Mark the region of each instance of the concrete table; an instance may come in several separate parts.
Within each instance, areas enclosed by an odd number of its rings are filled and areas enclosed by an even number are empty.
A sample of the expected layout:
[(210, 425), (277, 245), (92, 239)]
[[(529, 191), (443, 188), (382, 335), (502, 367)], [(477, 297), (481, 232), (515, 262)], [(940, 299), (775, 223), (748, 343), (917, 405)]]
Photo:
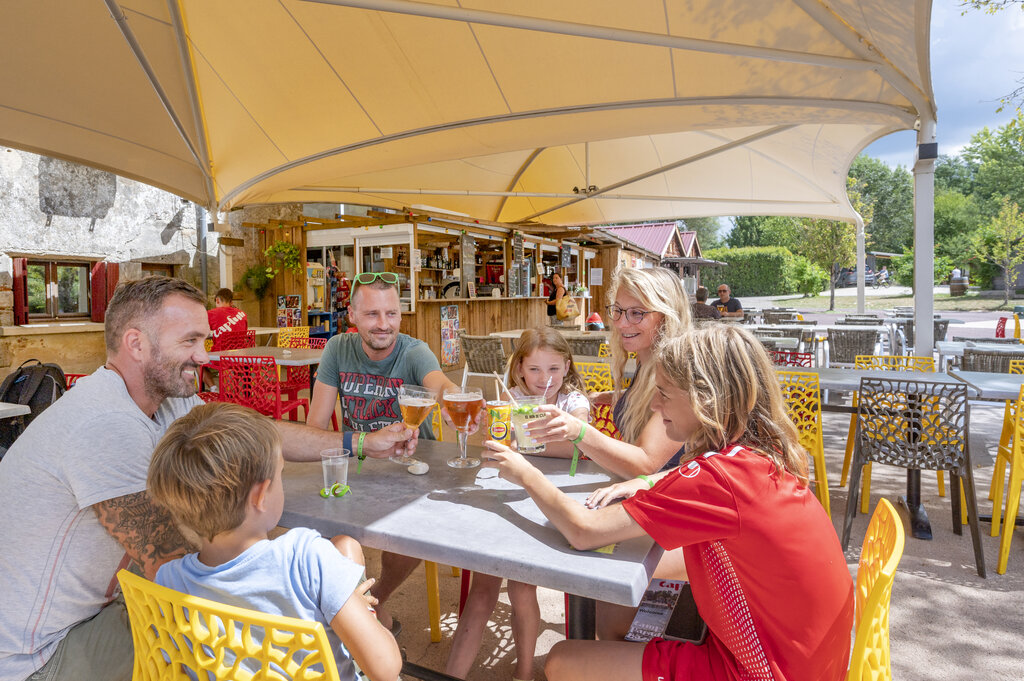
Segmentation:
[(949, 375), (968, 385), (969, 390), (973, 390), (978, 398), (985, 400), (1003, 401), (1008, 400), (1016, 400), (1024, 380), (1024, 375), (966, 371), (950, 371)]
[(1, 419), (30, 414), (30, 409), (28, 405), (0, 402), (0, 419)]
[[(309, 463), (287, 463), (284, 470), (285, 506), (280, 524), (286, 527), (309, 527), (329, 536), (346, 533), (366, 546), (564, 591), (579, 598), (570, 597), (570, 632), (577, 638), (593, 638), (593, 617), (587, 617), (593, 598), (631, 607), (639, 603), (663, 551), (648, 536), (617, 544), (612, 554), (575, 550), (545, 517), (523, 489), (498, 478), (494, 469), (453, 469), (444, 462), (459, 454), (456, 444), (420, 440), (415, 457), (429, 463), (430, 471), (421, 477), (408, 473), (405, 467), (385, 459), (365, 459), (361, 475), (355, 473), (357, 462), (353, 459), (348, 470), (351, 493), (340, 499), (322, 499), (318, 494), (323, 482), (320, 465)], [(568, 475), (569, 460), (528, 457), (551, 481), (580, 502), (593, 490), (613, 480), (592, 461), (580, 461), (575, 478)], [(470, 447), (469, 456), (480, 456), (480, 447)]]

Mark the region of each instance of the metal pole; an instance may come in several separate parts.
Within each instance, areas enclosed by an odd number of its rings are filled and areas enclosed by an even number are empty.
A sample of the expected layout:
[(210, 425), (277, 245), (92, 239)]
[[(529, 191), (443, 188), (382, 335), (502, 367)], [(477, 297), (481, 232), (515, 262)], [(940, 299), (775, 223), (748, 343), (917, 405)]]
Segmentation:
[(934, 301), (933, 297), (934, 265), (934, 165), (938, 154), (934, 119), (922, 113), (918, 135), (917, 158), (914, 165), (914, 260), (915, 354), (919, 356), (932, 356), (934, 336), (933, 319)]
[(863, 314), (865, 311), (865, 243), (864, 222), (862, 216), (855, 212), (856, 242), (857, 284), (857, 312)]

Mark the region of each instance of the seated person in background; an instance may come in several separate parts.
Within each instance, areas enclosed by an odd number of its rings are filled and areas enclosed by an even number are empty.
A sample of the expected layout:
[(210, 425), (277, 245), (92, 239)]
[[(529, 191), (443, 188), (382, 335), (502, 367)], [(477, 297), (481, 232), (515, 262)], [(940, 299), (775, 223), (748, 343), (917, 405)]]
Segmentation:
[(228, 403), (212, 403), (197, 407), (174, 423), (159, 442), (149, 465), (148, 486), (154, 502), (168, 510), (178, 524), (198, 535), (199, 551), (164, 564), (157, 572), (156, 582), (173, 589), (232, 606), (322, 622), (332, 644), (341, 680), (356, 681), (359, 668), (373, 681), (393, 681), (398, 678), (402, 662), (396, 640), (377, 620), (364, 594), (370, 584), (364, 581), (364, 560), (359, 544), (347, 536), (336, 536), (330, 542), (311, 529), (295, 528), (271, 541), (267, 533), (279, 523), (284, 503), (281, 440), (271, 421), (248, 408)]
[(485, 466), (497, 468), (502, 478), (521, 485), (574, 548), (586, 550), (648, 534), (667, 551), (682, 547), (686, 571), (698, 610), (709, 628), (703, 644), (655, 639), (647, 643), (616, 641), (561, 641), (552, 648), (545, 667), (549, 681), (596, 679), (642, 680), (667, 679), (758, 679), (840, 681), (846, 674), (854, 612), (854, 589), (833, 524), (808, 487), (806, 453), (785, 410), (774, 368), (762, 346), (750, 333), (733, 325), (706, 325), (665, 341), (655, 358), (656, 390), (650, 407), (664, 420), (669, 437), (686, 443), (680, 467), (613, 485), (593, 492), (584, 506), (563, 493), (518, 453), (494, 441), (486, 442)]
[(734, 317), (743, 318), (743, 313), (742, 306), (739, 300), (731, 297), (731, 289), (726, 283), (718, 286), (717, 292), (720, 298), (714, 304), (722, 317)]
[(717, 308), (707, 304), (709, 292), (705, 287), (702, 286), (697, 288), (695, 295), (695, 301), (692, 306), (693, 317), (697, 320), (704, 319), (720, 319), (721, 315)]
[(232, 306), (233, 294), (229, 288), (220, 288), (215, 295), (215, 307), (208, 311), (208, 318), (215, 349), (217, 339), (224, 335), (243, 334), (247, 332), (247, 318), (246, 313)]

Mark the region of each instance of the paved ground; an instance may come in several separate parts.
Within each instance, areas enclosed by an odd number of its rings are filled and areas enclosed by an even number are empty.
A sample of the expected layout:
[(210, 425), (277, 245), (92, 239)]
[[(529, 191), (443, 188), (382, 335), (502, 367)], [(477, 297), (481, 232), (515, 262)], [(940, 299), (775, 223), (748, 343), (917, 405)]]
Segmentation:
[[(981, 580), (976, 573), (968, 527), (960, 537), (953, 533), (949, 499), (938, 497), (934, 474), (923, 474), (923, 498), (932, 522), (935, 539), (929, 542), (908, 538), (893, 590), (891, 616), (893, 677), (901, 681), (962, 680), (976, 679), (1018, 681), (1024, 677), (1024, 533), (1018, 528), (1006, 576), (995, 574), (999, 538), (989, 537), (987, 523), (981, 525), (989, 577)], [(423, 572), (419, 569), (395, 597), (392, 609), (405, 625), (399, 640), (411, 660), (435, 669), (443, 669), (455, 627), (460, 581), (449, 568), (441, 567), (441, 591), (443, 640), (435, 645), (429, 642)], [(504, 593), (489, 625), (471, 680), (510, 679), (514, 652), (511, 635), (507, 597)], [(992, 448), (1002, 423), (1002, 405), (972, 404), (971, 419), (974, 464), (981, 513), (990, 512), (992, 503), (987, 497), (992, 471)], [(844, 415), (827, 414), (825, 443), (834, 522), (838, 532), (846, 505), (846, 489), (837, 488), (849, 421)], [(539, 588), (543, 623), (536, 656), (538, 680), (543, 678), (543, 658), (550, 646), (563, 637), (564, 613), (562, 594)], [(894, 501), (905, 488), (904, 470), (875, 465), (872, 484), (872, 508), (881, 494)], [(854, 575), (867, 517), (857, 516), (847, 559)], [(986, 320), (978, 320), (977, 335), (992, 335)], [(371, 574), (375, 574), (376, 553), (370, 550)], [(994, 328), (994, 315), (987, 313)]]

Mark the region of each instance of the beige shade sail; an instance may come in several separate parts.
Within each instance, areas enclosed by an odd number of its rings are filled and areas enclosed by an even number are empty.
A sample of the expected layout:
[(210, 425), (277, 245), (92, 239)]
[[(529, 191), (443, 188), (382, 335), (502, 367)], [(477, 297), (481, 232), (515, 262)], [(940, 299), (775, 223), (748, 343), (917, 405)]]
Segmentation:
[(5, 4), (0, 29), (0, 143), (109, 170), (174, 192), (212, 209), (285, 201), (359, 203), (388, 207), (427, 206), (493, 220), (564, 225), (710, 215), (785, 214), (853, 219), (844, 182), (851, 159), (872, 140), (935, 116), (928, 62), (930, 0), (557, 0), (465, 0), (439, 3), (396, 0), (38, 0)]

